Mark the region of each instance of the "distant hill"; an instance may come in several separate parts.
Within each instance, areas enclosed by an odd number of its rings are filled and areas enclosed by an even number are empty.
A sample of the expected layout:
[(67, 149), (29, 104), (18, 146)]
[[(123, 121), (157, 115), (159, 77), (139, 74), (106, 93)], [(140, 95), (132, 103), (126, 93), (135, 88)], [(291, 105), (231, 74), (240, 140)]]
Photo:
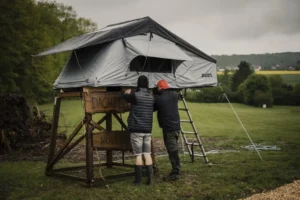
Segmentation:
[(243, 60), (248, 62), (252, 64), (254, 66), (261, 66), (263, 70), (264, 69), (270, 69), (277, 66), (277, 69), (286, 69), (290, 67), (296, 68), (294, 67), (299, 66), (300, 66), (300, 52), (286, 52), (282, 53), (261, 54), (239, 55), (210, 55), (217, 60), (217, 66), (220, 68), (231, 67), (229, 68), (235, 67)]

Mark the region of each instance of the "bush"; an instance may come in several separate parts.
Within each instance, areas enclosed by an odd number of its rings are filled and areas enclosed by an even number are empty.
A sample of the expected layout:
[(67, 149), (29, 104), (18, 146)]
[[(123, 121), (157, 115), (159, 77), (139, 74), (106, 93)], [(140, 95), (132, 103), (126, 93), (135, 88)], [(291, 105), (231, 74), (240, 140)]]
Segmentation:
[(285, 89), (281, 87), (282, 88), (272, 88), (273, 104), (276, 105), (295, 105), (295, 102), (294, 104), (293, 99), (292, 95), (293, 96), (292, 92)]
[(270, 83), (270, 86), (273, 88), (281, 87), (283, 84), (283, 80), (281, 76), (279, 75), (270, 75), (269, 74), (268, 79)]
[(293, 102), (294, 100), (295, 105), (300, 105), (300, 83), (299, 83), (295, 85), (292, 92), (293, 98)]
[[(269, 98), (268, 102), (272, 102), (272, 96), (270, 84), (266, 76), (257, 74), (252, 74), (241, 84), (240, 85), (238, 89), (238, 95), (241, 99), (242, 102), (249, 105), (257, 105), (257, 103), (255, 100), (255, 92), (258, 91), (262, 91), (257, 93), (258, 97), (257, 96), (258, 99), (257, 100), (263, 96), (264, 96), (264, 98), (268, 96)], [(268, 105), (271, 106), (271, 105), (272, 104)], [(267, 94), (262, 94), (265, 93)]]
[(265, 104), (269, 107), (272, 107), (272, 94), (267, 92), (264, 92), (260, 90), (256, 90), (254, 94), (254, 105), (261, 107), (262, 107), (263, 104)]
[[(195, 89), (187, 91), (187, 95), (186, 99), (190, 101), (199, 102), (204, 102), (208, 103), (217, 102), (223, 102), (227, 100), (222, 95), (223, 93), (219, 87), (210, 87), (208, 88)], [(222, 88), (225, 92), (228, 91), (228, 87), (226, 86)]]

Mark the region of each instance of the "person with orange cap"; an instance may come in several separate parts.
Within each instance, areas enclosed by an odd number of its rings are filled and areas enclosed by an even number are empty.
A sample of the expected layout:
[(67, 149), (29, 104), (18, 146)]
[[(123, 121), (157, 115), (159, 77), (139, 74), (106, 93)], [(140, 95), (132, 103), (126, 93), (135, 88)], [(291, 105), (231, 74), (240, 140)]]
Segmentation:
[(178, 153), (178, 140), (180, 132), (180, 118), (178, 110), (178, 102), (179, 96), (175, 91), (169, 90), (169, 86), (166, 80), (160, 80), (157, 84), (158, 96), (156, 97), (154, 107), (157, 112), (157, 116), (159, 125), (163, 131), (163, 135), (164, 143), (166, 147), (172, 167), (171, 173), (164, 180), (174, 181), (179, 179), (180, 173), (180, 161)]

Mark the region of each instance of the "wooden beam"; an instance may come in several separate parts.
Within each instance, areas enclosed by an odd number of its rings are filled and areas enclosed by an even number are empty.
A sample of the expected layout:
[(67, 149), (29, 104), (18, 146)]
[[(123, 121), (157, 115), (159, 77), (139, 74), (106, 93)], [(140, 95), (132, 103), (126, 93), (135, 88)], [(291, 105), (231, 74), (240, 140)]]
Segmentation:
[(64, 152), (59, 156), (61, 157), (58, 157), (59, 160), (68, 153), (76, 146), (83, 140), (85, 139), (85, 135), (86, 133), (84, 134), (69, 146), (64, 150), (66, 151), (62, 151)]
[[(116, 179), (118, 178), (122, 178), (132, 176), (134, 176), (134, 172), (128, 172), (130, 173), (126, 173), (114, 175), (106, 176), (104, 177), (105, 181), (110, 180)], [(96, 178), (95, 181), (104, 181), (102, 178)]]
[(47, 164), (49, 165), (54, 156), (56, 147), (57, 131), (59, 119), (59, 115), (60, 109), (61, 98), (59, 97), (55, 97), (53, 111), (53, 115), (51, 131), (51, 139), (49, 149), (48, 161)]
[[(65, 167), (63, 168), (53, 169), (52, 172), (60, 172), (69, 171), (76, 170), (85, 169), (86, 167), (86, 165), (81, 165), (81, 166)], [(106, 166), (106, 163), (102, 163), (100, 164), (95, 164), (94, 167)]]
[(92, 120), (91, 123), (92, 126), (96, 128), (100, 131), (105, 130), (104, 128), (97, 123)]
[(128, 128), (121, 118), (119, 117), (117, 113), (113, 113), (113, 114), (117, 120), (125, 130), (128, 130)]
[(107, 116), (105, 114), (97, 123), (97, 124), (101, 124), (105, 121)]
[(134, 168), (135, 166), (136, 165), (130, 164), (125, 164), (121, 163), (113, 162), (113, 165), (116, 166), (125, 167)]
[(71, 135), (70, 135), (65, 144), (54, 157), (48, 164), (46, 168), (46, 170), (51, 170), (56, 163), (62, 158), (63, 151), (67, 148), (70, 143), (80, 130), (85, 122), (86, 120), (87, 119), (83, 119), (77, 126)]
[[(108, 131), (112, 131), (112, 113), (106, 113), (106, 130)], [(113, 166), (112, 150), (107, 150), (106, 154), (107, 158), (107, 166), (108, 168), (112, 168)]]
[(91, 186), (94, 181), (93, 166), (93, 143), (92, 132), (93, 128), (91, 124), (92, 118), (92, 114), (88, 113), (85, 114), (86, 118), (86, 172), (87, 184)]
[(86, 182), (88, 180), (85, 178), (76, 176), (62, 173), (51, 171), (52, 172), (47, 172), (47, 175), (55, 176), (59, 177), (72, 179), (74, 180)]
[(63, 93), (59, 93), (58, 96), (62, 98), (67, 97), (82, 97), (82, 92), (61, 92)]

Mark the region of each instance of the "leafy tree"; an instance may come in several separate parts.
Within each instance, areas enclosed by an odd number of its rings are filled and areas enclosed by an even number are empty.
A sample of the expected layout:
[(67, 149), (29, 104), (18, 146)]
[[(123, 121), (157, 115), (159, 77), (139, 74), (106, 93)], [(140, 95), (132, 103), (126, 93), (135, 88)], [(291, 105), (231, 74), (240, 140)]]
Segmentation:
[(279, 75), (272, 75), (268, 76), (268, 79), (272, 88), (278, 88), (282, 87), (283, 83), (283, 80), (281, 76)]
[(96, 29), (96, 24), (88, 19), (78, 18), (72, 7), (54, 2), (37, 2), (33, 0), (1, 0), (0, 5), (0, 19), (1, 23), (0, 30), (0, 93), (18, 93), (41, 102), (46, 100), (47, 97), (51, 97), (53, 92), (52, 85), (55, 79), (69, 56), (68, 53), (38, 58), (32, 58), (32, 56), (65, 40), (83, 33), (89, 31)]
[(266, 97), (270, 98), (268, 100), (270, 104), (269, 106), (271, 106), (272, 98), (271, 87), (266, 75), (252, 74), (239, 86), (238, 91), (241, 96), (244, 103), (250, 105), (255, 105), (257, 106), (264, 102), (258, 102), (257, 100), (262, 98), (265, 102), (265, 97)]
[(253, 69), (249, 66), (251, 65), (245, 61), (241, 61), (239, 65), (238, 66), (238, 70), (236, 71), (235, 72), (232, 77), (231, 86), (232, 91), (236, 92), (238, 87), (245, 79), (246, 81), (247, 77), (253, 73)]
[(220, 75), (218, 75), (218, 81), (220, 84), (221, 82), (223, 86), (224, 85), (229, 86), (230, 84), (230, 79), (231, 77), (229, 73), (230, 73), (230, 70), (229, 69), (225, 69), (224, 72), (224, 74)]
[(272, 107), (272, 94), (270, 92), (266, 92), (259, 90), (255, 90), (253, 99), (254, 101), (254, 105), (258, 106), (262, 107), (261, 106), (265, 104), (266, 105), (268, 105), (268, 107)]
[(300, 105), (300, 83), (298, 83), (294, 86), (293, 90), (292, 95), (293, 93), (293, 99), (295, 103), (295, 105)]

